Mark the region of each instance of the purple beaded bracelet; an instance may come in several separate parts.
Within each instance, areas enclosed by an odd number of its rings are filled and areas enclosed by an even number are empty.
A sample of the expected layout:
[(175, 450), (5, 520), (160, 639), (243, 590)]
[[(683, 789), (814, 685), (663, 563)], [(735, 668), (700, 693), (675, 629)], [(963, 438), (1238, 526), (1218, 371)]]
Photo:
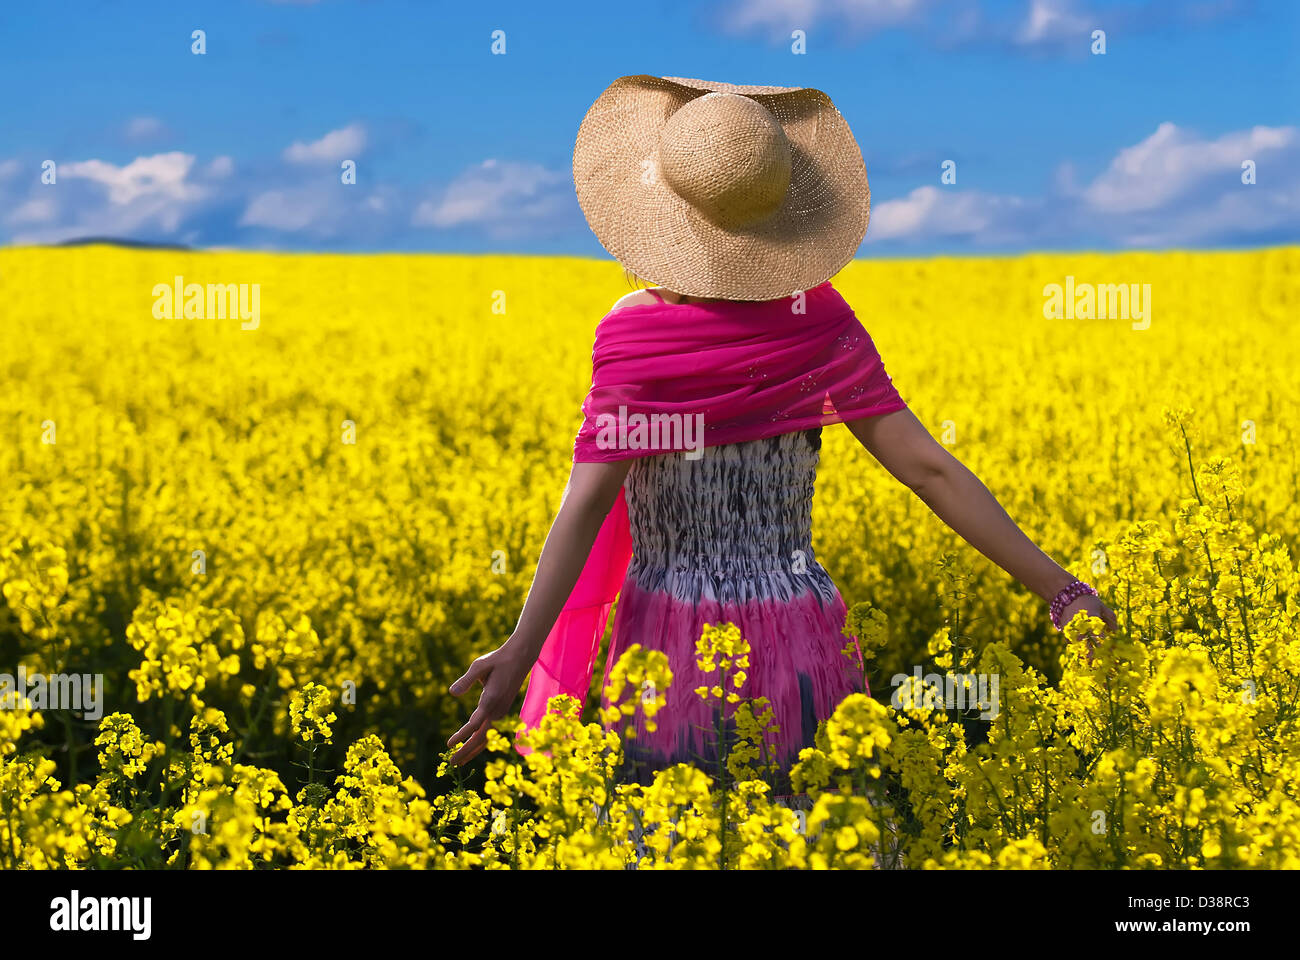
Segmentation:
[(1052, 622), (1057, 630), (1062, 630), (1061, 618), (1066, 607), (1077, 598), (1084, 595), (1098, 596), (1097, 591), (1090, 585), (1080, 580), (1075, 580), (1057, 593), (1050, 604), (1050, 614)]

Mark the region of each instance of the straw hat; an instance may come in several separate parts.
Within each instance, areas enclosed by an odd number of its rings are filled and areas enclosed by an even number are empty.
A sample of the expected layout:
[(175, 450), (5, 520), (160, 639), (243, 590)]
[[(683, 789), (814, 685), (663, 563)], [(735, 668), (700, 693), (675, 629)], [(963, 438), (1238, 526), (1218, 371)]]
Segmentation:
[(604, 247), (636, 275), (684, 295), (741, 300), (774, 299), (809, 289), (834, 275), (852, 259), (865, 234), (869, 216), (869, 189), (863, 159), (847, 123), (826, 94), (816, 89), (737, 85), (671, 77), (637, 75), (618, 78), (599, 97), (582, 120), (573, 158), (576, 195), (590, 226)]

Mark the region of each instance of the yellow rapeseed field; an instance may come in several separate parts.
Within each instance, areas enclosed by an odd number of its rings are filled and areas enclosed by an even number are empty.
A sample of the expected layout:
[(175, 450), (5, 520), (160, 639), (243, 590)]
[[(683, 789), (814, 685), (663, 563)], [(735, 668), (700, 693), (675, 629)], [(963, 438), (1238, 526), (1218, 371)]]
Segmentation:
[[(1300, 580), (1294, 560), (1299, 529), (1300, 250), (855, 262), (834, 280), (874, 338), (903, 398), (1048, 553), (1099, 588), (1123, 627), (1090, 666), (1051, 628), (1044, 604), (966, 546), (837, 427), (826, 429), (814, 516), (814, 547), (853, 609), (850, 625), (868, 648), (872, 698), (848, 698), (792, 772), (812, 809), (782, 807), (764, 781), (762, 704), (734, 703), (742, 738), (724, 771), (674, 767), (645, 787), (615, 782), (619, 727), (569, 701), (543, 726), (527, 759), (512, 751), (506, 723), (482, 765), (448, 768), (442, 745), (472, 706), (444, 692), (472, 659), (509, 635), (564, 483), (589, 377), (593, 326), (628, 285), (616, 263), (561, 258), (176, 252), (93, 248), (0, 250), (0, 479), (0, 867), (876, 867), (1300, 867)], [(998, 676), (1001, 708), (992, 719), (939, 704), (891, 705), (894, 678), (916, 671)], [(1069, 284), (1150, 284), (1149, 319), (1046, 318), (1044, 287)], [(179, 276), (184, 284), (257, 285), (255, 320), (161, 303)], [(93, 715), (41, 702), (15, 680), (24, 674), (103, 677)], [(639, 649), (616, 672), (623, 711), (655, 709), (638, 691), (648, 679), (663, 690), (663, 658)], [(725, 669), (743, 663), (748, 640), (723, 624), (701, 637), (701, 656)]]

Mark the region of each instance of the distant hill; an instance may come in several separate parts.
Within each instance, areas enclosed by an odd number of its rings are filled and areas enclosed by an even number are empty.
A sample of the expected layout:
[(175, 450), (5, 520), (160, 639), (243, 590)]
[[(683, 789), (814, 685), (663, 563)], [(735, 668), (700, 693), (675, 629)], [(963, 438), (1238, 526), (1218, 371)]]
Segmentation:
[(130, 239), (109, 237), (85, 237), (62, 241), (55, 246), (65, 246), (108, 245), (131, 248), (187, 251), (193, 248), (183, 244), (150, 242)]

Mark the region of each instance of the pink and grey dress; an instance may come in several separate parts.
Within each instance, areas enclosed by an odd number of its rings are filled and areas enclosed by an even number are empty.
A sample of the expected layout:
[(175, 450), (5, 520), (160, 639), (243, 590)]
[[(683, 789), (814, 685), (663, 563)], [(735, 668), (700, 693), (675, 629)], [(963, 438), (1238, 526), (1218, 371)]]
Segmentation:
[(850, 692), (864, 692), (860, 667), (843, 654), (846, 606), (827, 572), (816, 562), (811, 541), (811, 506), (821, 443), (820, 428), (709, 448), (695, 461), (670, 453), (634, 461), (624, 484), (634, 551), (620, 593), (606, 671), (633, 642), (667, 654), (673, 679), (652, 733), (639, 712), (626, 752), (637, 780), (678, 761), (714, 769), (717, 757), (717, 702), (699, 697), (695, 688), (717, 682), (718, 673), (704, 674), (697, 667), (696, 643), (705, 624), (736, 623), (752, 648), (742, 697), (767, 697), (780, 731), (769, 746), (783, 770), (788, 770), (803, 746), (811, 746), (816, 728)]
[[(844, 652), (845, 603), (812, 552), (810, 516), (822, 427), (905, 409), (870, 337), (830, 281), (786, 298), (759, 302), (648, 303), (616, 307), (599, 322), (593, 352), (593, 375), (574, 449), (574, 463), (632, 460), (622, 490), (600, 529), (589, 558), (533, 669), (521, 713), (524, 731), (537, 727), (557, 693), (586, 701), (610, 610), (618, 600), (606, 671), (633, 644), (667, 653), (674, 677), (652, 733), (636, 714), (636, 736), (627, 743), (628, 774), (641, 781), (663, 766), (690, 761), (712, 770), (717, 756), (713, 701), (704, 701), (694, 689), (714, 683), (696, 668), (696, 645), (705, 624), (735, 623), (752, 648), (742, 698), (768, 698), (779, 730), (769, 743), (774, 759), (786, 769), (845, 695), (863, 688), (860, 669)], [(665, 423), (674, 418), (699, 424), (695, 442), (669, 431), (644, 431), (646, 420)], [(517, 739), (519, 753), (532, 749)]]

